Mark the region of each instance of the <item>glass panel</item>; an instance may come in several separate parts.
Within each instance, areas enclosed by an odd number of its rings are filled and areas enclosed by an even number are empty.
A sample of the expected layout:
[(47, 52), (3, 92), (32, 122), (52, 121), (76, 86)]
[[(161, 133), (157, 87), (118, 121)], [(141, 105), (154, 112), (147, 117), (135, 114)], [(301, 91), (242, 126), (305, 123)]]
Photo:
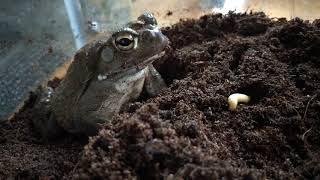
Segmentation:
[(47, 77), (71, 55), (74, 50), (73, 39), (63, 2), (59, 1), (43, 1), (21, 0), (1, 0), (0, 21), (0, 111), (0, 120), (7, 118), (10, 113), (28, 96), (28, 92), (32, 90), (37, 85), (44, 81)]

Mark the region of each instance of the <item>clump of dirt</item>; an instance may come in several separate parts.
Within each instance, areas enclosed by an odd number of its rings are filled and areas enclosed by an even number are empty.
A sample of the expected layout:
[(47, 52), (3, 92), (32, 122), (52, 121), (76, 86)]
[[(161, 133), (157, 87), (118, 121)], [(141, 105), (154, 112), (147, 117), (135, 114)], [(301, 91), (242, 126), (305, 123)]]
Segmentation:
[[(315, 179), (320, 177), (320, 32), (319, 19), (311, 24), (298, 19), (288, 21), (284, 19), (271, 20), (262, 13), (240, 14), (231, 13), (227, 15), (206, 15), (197, 20), (184, 20), (162, 31), (171, 39), (171, 47), (163, 58), (154, 64), (169, 86), (156, 97), (141, 97), (138, 102), (128, 104), (120, 115), (116, 116), (110, 124), (106, 124), (96, 137), (90, 137), (81, 154), (83, 145), (78, 138), (69, 136), (50, 144), (40, 144), (31, 127), (32, 98), (26, 106), (9, 124), (0, 128), (0, 150), (2, 155), (0, 159), (0, 176), (22, 177), (27, 176), (31, 178), (38, 177), (73, 178), (123, 179), (127, 178), (150, 179), (216, 179), (220, 178), (253, 179)], [(229, 95), (236, 92), (244, 93), (252, 97), (251, 103), (240, 106), (236, 112), (230, 112), (226, 101)], [(50, 84), (55, 87), (60, 83), (56, 80)]]

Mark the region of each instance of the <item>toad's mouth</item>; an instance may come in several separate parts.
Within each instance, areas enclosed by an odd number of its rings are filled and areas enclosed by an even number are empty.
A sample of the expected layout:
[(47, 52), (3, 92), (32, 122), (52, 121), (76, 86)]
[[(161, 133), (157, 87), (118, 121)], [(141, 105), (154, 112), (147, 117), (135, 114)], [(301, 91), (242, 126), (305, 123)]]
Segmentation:
[(147, 65), (151, 64), (151, 63), (165, 55), (165, 51), (163, 51), (155, 55), (148, 58), (142, 62), (140, 63), (135, 64), (133, 67), (129, 68), (125, 68), (117, 71), (113, 71), (109, 73), (105, 74), (99, 74), (98, 76), (98, 80), (104, 80), (106, 79), (118, 77), (120, 74), (120, 76), (124, 74), (129, 73), (129, 74), (135, 72), (139, 71), (147, 67)]
[(165, 55), (165, 51), (163, 51), (153, 56), (151, 56), (151, 57), (136, 65), (137, 70), (138, 69), (142, 69), (146, 67), (147, 65), (152, 63), (156, 60), (160, 58)]

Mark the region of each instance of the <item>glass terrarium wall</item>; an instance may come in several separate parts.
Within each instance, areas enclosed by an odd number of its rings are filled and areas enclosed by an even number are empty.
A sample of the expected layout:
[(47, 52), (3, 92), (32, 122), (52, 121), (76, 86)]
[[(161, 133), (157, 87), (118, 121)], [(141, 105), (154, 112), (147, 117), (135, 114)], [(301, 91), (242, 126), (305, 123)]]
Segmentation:
[(133, 20), (144, 12), (146, 11), (151, 12), (156, 16), (158, 21), (161, 26), (168, 25), (176, 22), (180, 19), (187, 18), (195, 18), (209, 11), (213, 7), (222, 7), (224, 0), (187, 0), (183, 1), (177, 0), (158, 0), (154, 1), (150, 0), (93, 0), (90, 1), (86, 0), (80, 0), (81, 7), (85, 18), (84, 21), (90, 25), (94, 25), (94, 28), (100, 31), (111, 30), (120, 26), (131, 20)]
[(319, 19), (320, 17), (320, 1), (318, 0), (264, 0), (266, 1), (258, 0), (249, 0), (245, 2), (245, 8), (248, 9), (258, 11), (262, 11), (264, 12), (271, 17), (285, 17), (289, 19), (291, 19), (297, 17), (307, 20), (311, 20)]
[(73, 45), (73, 38), (64, 6), (63, 2), (59, 1), (29, 0), (1, 0), (0, 11), (0, 121), (6, 119), (28, 96), (28, 92), (45, 80), (54, 69), (62, 64), (73, 53), (75, 49)]
[(28, 92), (32, 90), (41, 83), (46, 82), (47, 78), (59, 67), (64, 63), (70, 61), (72, 54), (95, 34), (102, 31), (111, 31), (119, 27), (129, 21), (134, 19), (142, 13), (146, 11), (154, 13), (161, 27), (175, 23), (180, 19), (189, 18), (197, 18), (205, 13), (216, 12), (226, 13), (229, 11), (243, 12), (252, 10), (259, 11), (264, 11), (272, 17), (284, 17), (289, 18), (300, 17), (304, 19), (313, 20), (320, 17), (320, 0), (182, 0), (72, 0), (61, 0), (57, 1), (39, 0), (1, 0), (0, 15), (0, 121), (6, 119), (28, 96)]
[(145, 11), (149, 11), (153, 13), (157, 16), (160, 26), (169, 25), (176, 22), (180, 19), (189, 18), (196, 18), (208, 12), (217, 12), (226, 13), (230, 11), (243, 12), (247, 12), (251, 10), (256, 11), (263, 11), (268, 15), (272, 17), (285, 17), (289, 19), (296, 17), (298, 17), (309, 20), (313, 20), (320, 17), (320, 0), (183, 0), (185, 1), (177, 0), (117, 0), (119, 1), (111, 0), (94, 0), (90, 1), (86, 0), (80, 0), (85, 14), (86, 20), (100, 23), (100, 28), (106, 30), (116, 26), (118, 26), (129, 20), (131, 20), (138, 16)]

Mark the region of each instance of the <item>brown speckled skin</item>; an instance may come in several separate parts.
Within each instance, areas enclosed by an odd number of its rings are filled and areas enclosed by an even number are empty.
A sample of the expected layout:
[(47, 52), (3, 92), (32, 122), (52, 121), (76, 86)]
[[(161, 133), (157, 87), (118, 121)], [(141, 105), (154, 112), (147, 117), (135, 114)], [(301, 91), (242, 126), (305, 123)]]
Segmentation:
[[(126, 28), (114, 33), (110, 36), (105, 36), (86, 45), (76, 53), (64, 79), (54, 93), (47, 107), (51, 112), (49, 118), (46, 122), (37, 120), (33, 123), (45, 138), (54, 137), (60, 133), (62, 129), (72, 133), (83, 133), (89, 135), (95, 134), (99, 128), (100, 124), (111, 120), (115, 113), (118, 113), (124, 103), (138, 98), (144, 86), (150, 95), (156, 95), (166, 85), (159, 74), (154, 68), (148, 59), (162, 52), (168, 44), (168, 40), (154, 24), (150, 24), (150, 15), (144, 14), (138, 18), (140, 21), (145, 19), (144, 23), (137, 23), (133, 22), (129, 23)], [(138, 43), (136, 48), (125, 52), (116, 48), (113, 42), (114, 37), (121, 31), (125, 31), (128, 27), (137, 32)], [(105, 49), (108, 54), (107, 62), (102, 56), (102, 53)], [(98, 78), (99, 75), (108, 75), (102, 80)]]

